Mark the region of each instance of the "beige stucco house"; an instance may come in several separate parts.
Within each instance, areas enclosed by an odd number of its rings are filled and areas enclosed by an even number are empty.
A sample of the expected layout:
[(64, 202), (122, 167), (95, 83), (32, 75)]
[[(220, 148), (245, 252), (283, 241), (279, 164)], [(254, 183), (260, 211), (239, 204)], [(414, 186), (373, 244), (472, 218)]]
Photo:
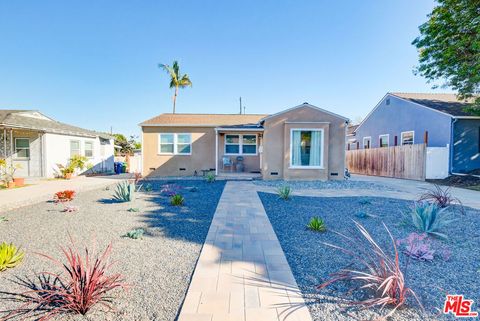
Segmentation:
[(312, 180), (342, 179), (345, 167), (345, 151), (344, 144), (348, 119), (323, 109), (306, 103), (272, 115), (256, 114), (162, 114), (141, 123), (142, 137), (143, 175), (151, 177), (158, 176), (182, 176), (201, 175), (203, 171), (215, 171), (217, 175), (235, 173), (241, 170), (245, 173), (259, 173), (263, 179)]

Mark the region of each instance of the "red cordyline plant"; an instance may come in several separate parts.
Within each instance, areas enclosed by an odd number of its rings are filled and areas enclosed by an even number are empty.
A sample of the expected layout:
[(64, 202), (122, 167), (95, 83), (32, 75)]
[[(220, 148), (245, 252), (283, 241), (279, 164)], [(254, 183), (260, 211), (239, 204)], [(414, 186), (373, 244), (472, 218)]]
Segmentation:
[(456, 197), (451, 194), (450, 187), (443, 188), (435, 183), (434, 187), (428, 190), (420, 196), (419, 201), (425, 201), (429, 202), (434, 203), (441, 208), (445, 208), (455, 204), (460, 206), (460, 211), (463, 215), (465, 213), (462, 202)]
[(60, 191), (55, 193), (54, 196), (54, 202), (57, 203), (62, 203), (71, 201), (74, 199), (76, 192), (72, 190), (63, 190), (65, 191)]
[(354, 221), (360, 235), (348, 236), (342, 233), (334, 232), (345, 240), (346, 246), (342, 247), (327, 243), (323, 243), (352, 257), (354, 265), (361, 266), (359, 270), (346, 268), (332, 274), (330, 279), (317, 287), (318, 289), (322, 289), (338, 281), (353, 281), (360, 284), (349, 290), (368, 289), (373, 291), (373, 297), (359, 301), (351, 301), (350, 303), (354, 305), (361, 305), (367, 308), (378, 306), (383, 309), (387, 305), (393, 306), (393, 309), (381, 319), (385, 319), (394, 314), (397, 309), (405, 304), (408, 295), (412, 295), (424, 311), (423, 306), (414, 291), (405, 285), (404, 273), (400, 267), (399, 258), (399, 254), (394, 239), (386, 225), (383, 224), (392, 242), (394, 253), (394, 258), (392, 258), (386, 253), (382, 249), (374, 240), (365, 228), (359, 223)]
[(49, 272), (42, 272), (40, 276), (41, 282), (40, 286), (33, 290), (27, 291), (21, 294), (26, 303), (9, 316), (34, 314), (39, 315), (39, 311), (45, 311), (38, 320), (45, 321), (62, 314), (80, 314), (85, 315), (94, 305), (100, 305), (109, 310), (113, 310), (111, 291), (118, 288), (127, 289), (122, 275), (109, 273), (113, 264), (109, 259), (112, 249), (112, 244), (108, 245), (103, 253), (91, 254), (87, 247), (82, 251), (78, 251), (71, 237), (71, 246), (60, 248), (66, 259), (65, 263), (47, 255), (39, 254), (62, 268), (64, 273), (60, 274)]

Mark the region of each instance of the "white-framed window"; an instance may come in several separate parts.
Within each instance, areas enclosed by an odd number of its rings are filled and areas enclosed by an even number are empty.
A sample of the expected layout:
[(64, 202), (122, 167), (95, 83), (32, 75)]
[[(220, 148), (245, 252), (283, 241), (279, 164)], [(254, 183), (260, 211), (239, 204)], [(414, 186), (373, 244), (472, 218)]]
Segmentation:
[(224, 151), (225, 155), (257, 155), (257, 134), (225, 134), (225, 146)]
[(363, 149), (367, 149), (371, 148), (371, 137), (369, 136), (367, 137), (363, 137)]
[(191, 133), (159, 133), (159, 154), (174, 155), (191, 155), (191, 149), (192, 151), (191, 142), (192, 142), (191, 137)]
[(324, 135), (324, 129), (295, 128), (290, 131), (290, 168), (299, 168), (314, 169), (323, 168)]
[(30, 142), (29, 138), (15, 138), (15, 153), (17, 158), (30, 158)]
[(401, 132), (401, 145), (410, 145), (414, 144), (414, 131), (408, 131), (404, 132)]
[(84, 156), (88, 158), (93, 158), (93, 153), (94, 145), (93, 141), (85, 141), (84, 144)]
[(389, 134), (381, 134), (383, 135), (379, 135), (379, 147), (389, 147)]
[(76, 156), (77, 155), (81, 155), (80, 145), (80, 141), (78, 140), (70, 140), (70, 157)]

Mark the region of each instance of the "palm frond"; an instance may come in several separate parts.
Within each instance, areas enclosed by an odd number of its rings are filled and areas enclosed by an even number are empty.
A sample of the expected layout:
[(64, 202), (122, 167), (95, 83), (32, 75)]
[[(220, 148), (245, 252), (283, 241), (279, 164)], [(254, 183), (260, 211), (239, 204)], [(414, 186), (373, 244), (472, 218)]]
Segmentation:
[[(166, 64), (160, 64), (157, 66), (161, 69), (162, 69), (168, 73), (171, 79), (170, 85), (170, 89), (171, 88), (175, 87), (178, 80), (177, 75), (177, 74), (173, 68)], [(171, 85), (174, 84), (173, 86)]]
[(192, 87), (192, 83), (187, 74), (184, 74), (178, 82), (178, 86), (181, 88), (184, 88), (188, 86)]

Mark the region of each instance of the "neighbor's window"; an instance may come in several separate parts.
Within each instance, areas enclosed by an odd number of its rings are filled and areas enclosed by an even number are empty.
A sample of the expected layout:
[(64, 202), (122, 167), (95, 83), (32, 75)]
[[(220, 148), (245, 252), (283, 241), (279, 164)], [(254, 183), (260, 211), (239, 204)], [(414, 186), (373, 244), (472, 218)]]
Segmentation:
[(191, 154), (191, 133), (184, 134), (170, 133), (163, 133), (159, 135), (159, 153), (162, 154), (188, 155)]
[(80, 148), (80, 141), (76, 140), (71, 140), (70, 143), (70, 157), (71, 157), (82, 154), (81, 153)]
[(371, 137), (364, 137), (363, 140), (363, 149), (369, 149), (371, 146)]
[(225, 154), (239, 154), (240, 152), (240, 135), (225, 135)]
[(242, 138), (242, 154), (256, 154), (257, 150), (257, 136), (255, 135), (243, 135)]
[(389, 147), (389, 135), (387, 134), (383, 135), (380, 135), (379, 138), (379, 143), (380, 147)]
[(306, 129), (291, 129), (291, 153), (290, 158), (292, 167), (323, 167), (323, 129), (314, 130)]
[(16, 157), (21, 158), (29, 158), (30, 156), (30, 150), (29, 139), (27, 138), (15, 138), (15, 147)]
[(93, 142), (89, 141), (84, 143), (85, 148), (84, 149), (84, 156), (89, 158), (93, 157)]
[(414, 131), (409, 131), (407, 132), (402, 132), (401, 135), (401, 145), (410, 145), (414, 144)]

